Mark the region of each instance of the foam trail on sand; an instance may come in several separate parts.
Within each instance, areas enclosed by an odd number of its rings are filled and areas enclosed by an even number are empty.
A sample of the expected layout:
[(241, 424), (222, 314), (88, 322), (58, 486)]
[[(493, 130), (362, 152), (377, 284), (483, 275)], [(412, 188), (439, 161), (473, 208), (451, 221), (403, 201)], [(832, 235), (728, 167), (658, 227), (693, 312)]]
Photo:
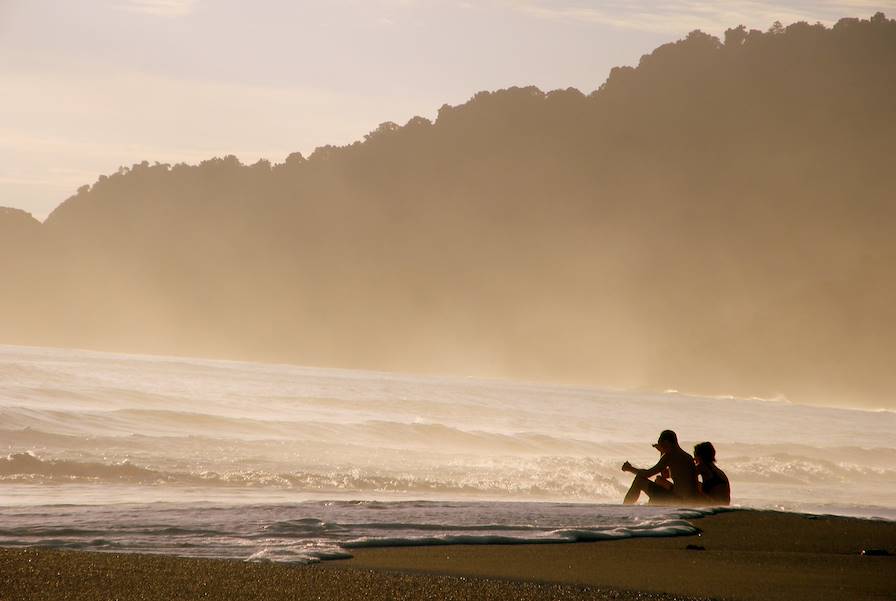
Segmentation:
[(353, 548), (366, 547), (476, 544), (566, 543), (650, 536), (672, 536), (696, 533), (697, 529), (683, 518), (701, 515), (700, 511), (651, 508), (547, 503), (449, 502), (400, 501), (396, 502), (318, 501), (283, 505), (223, 505), (170, 503), (104, 506), (40, 506), (0, 509), (0, 546), (34, 545), (100, 551), (159, 553), (187, 556), (294, 562), (306, 562), (349, 557)]

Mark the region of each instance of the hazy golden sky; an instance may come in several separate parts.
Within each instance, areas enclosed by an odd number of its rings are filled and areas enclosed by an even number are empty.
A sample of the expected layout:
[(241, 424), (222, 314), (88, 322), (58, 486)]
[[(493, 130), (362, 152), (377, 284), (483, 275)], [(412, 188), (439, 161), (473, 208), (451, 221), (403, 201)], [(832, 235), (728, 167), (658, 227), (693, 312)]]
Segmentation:
[(216, 155), (235, 154), (247, 163), (262, 157), (278, 162), (292, 151), (310, 152), (316, 145), (350, 143), (388, 119), (402, 123), (414, 115), (434, 116), (440, 105), (462, 103), (478, 90), (533, 84), (545, 89), (574, 86), (590, 92), (603, 81), (612, 65), (635, 64), (641, 55), (696, 28), (718, 35), (737, 23), (765, 30), (773, 20), (833, 23), (839, 16), (869, 16), (878, 10), (894, 12), (894, 2), (795, 0), (777, 2), (737, 0), (714, 3), (701, 1), (489, 0), (334, 0), (315, 2), (299, 0), (0, 0), (0, 115), (0, 206), (22, 207), (41, 219), (82, 184), (94, 182), (97, 176), (140, 161), (193, 162)]

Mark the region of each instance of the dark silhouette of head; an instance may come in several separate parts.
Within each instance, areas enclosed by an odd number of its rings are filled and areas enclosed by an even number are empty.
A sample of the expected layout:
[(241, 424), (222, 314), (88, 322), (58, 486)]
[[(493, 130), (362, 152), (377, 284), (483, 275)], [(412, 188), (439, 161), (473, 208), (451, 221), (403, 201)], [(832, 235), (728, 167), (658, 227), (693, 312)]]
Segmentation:
[(665, 453), (677, 447), (678, 445), (678, 441), (676, 433), (671, 430), (664, 430), (659, 435), (657, 443), (653, 446), (662, 453)]
[(716, 451), (711, 442), (702, 442), (694, 446), (694, 454), (695, 458), (699, 459), (701, 463), (710, 464), (716, 462)]
[(669, 444), (676, 445), (678, 444), (678, 440), (677, 435), (674, 431), (670, 430), (665, 430), (660, 433), (658, 440), (659, 443), (665, 442)]

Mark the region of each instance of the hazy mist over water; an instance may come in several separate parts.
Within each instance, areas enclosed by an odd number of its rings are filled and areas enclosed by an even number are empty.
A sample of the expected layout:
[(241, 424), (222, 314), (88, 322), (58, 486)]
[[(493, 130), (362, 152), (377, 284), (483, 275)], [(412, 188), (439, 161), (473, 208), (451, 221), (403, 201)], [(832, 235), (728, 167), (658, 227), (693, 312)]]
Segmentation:
[(184, 488), (209, 490), (199, 497), (259, 491), (285, 499), (321, 494), (387, 498), (391, 495), (454, 498), (619, 502), (628, 478), (618, 467), (625, 458), (646, 466), (657, 458), (650, 444), (662, 428), (675, 428), (685, 446), (709, 439), (718, 447), (720, 464), (732, 478), (735, 503), (772, 506), (838, 504), (892, 505), (896, 494), (896, 414), (792, 405), (781, 402), (533, 385), (512, 382), (297, 367), (293, 366), (0, 346), (0, 421), (8, 457), (0, 462), (6, 503), (19, 496), (71, 501), (69, 485), (85, 486), (89, 497), (107, 488), (110, 501), (142, 500), (146, 487), (154, 499), (180, 499)]
[(12, 344), (205, 357), (417, 373), (459, 374), (621, 388), (678, 389), (713, 395), (778, 397), (808, 404), (895, 409), (896, 297), (892, 151), (896, 65), (896, 22), (880, 12), (866, 19), (844, 18), (830, 26), (800, 22), (757, 30), (734, 24), (719, 38), (697, 30), (646, 55), (634, 66), (594, 74), (594, 92), (572, 88), (546, 91), (530, 86), (478, 92), (464, 104), (443, 104), (434, 116), (382, 122), (357, 142), (245, 164), (235, 156), (211, 156), (197, 164), (140, 162), (88, 180), (41, 222), (24, 211), (0, 207), (0, 342)]
[(714, 442), (731, 481), (736, 505), (896, 518), (896, 413), (810, 407), (770, 401), (548, 386), (491, 380), (413, 376), (389, 373), (27, 347), (1, 346), (0, 357), (0, 440), (7, 455), (0, 460), (0, 544), (304, 562), (348, 556), (358, 546), (465, 543), (570, 542), (634, 536), (665, 536), (695, 532), (685, 518), (700, 515), (700, 511), (619, 506), (629, 477), (618, 469), (625, 458), (647, 467), (657, 458), (650, 444), (663, 427), (677, 429), (686, 447), (704, 439)]

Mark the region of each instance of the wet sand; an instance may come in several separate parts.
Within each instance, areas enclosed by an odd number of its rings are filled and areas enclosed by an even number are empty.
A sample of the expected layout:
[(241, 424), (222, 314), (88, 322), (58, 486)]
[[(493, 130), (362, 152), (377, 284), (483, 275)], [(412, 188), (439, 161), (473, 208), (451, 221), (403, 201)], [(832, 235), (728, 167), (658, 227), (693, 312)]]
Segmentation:
[[(623, 540), (561, 545), (508, 545), (357, 549), (355, 559), (305, 566), (35, 549), (0, 549), (0, 601), (75, 599), (84, 600), (194, 600), (198, 599), (257, 600), (327, 599), (340, 600), (494, 599), (645, 600), (669, 601), (704, 598), (758, 600), (896, 600), (896, 556), (871, 557), (859, 555), (862, 549), (881, 548), (896, 554), (896, 523), (828, 517), (813, 518), (768, 512), (736, 511), (694, 521), (704, 532), (699, 536)], [(705, 550), (687, 550), (686, 545), (698, 545)]]
[[(568, 545), (482, 546), (433, 547), (416, 549), (357, 549), (354, 559), (338, 563), (361, 568), (418, 570), (429, 573), (470, 575), (518, 580), (562, 582), (621, 589), (666, 592), (684, 595), (755, 601), (800, 600), (896, 600), (896, 556), (872, 557), (859, 555), (863, 549), (882, 548), (896, 554), (896, 523), (833, 517), (809, 517), (775, 512), (733, 511), (693, 521), (703, 532), (698, 536), (632, 539)], [(688, 545), (702, 546), (705, 550), (687, 550)]]

